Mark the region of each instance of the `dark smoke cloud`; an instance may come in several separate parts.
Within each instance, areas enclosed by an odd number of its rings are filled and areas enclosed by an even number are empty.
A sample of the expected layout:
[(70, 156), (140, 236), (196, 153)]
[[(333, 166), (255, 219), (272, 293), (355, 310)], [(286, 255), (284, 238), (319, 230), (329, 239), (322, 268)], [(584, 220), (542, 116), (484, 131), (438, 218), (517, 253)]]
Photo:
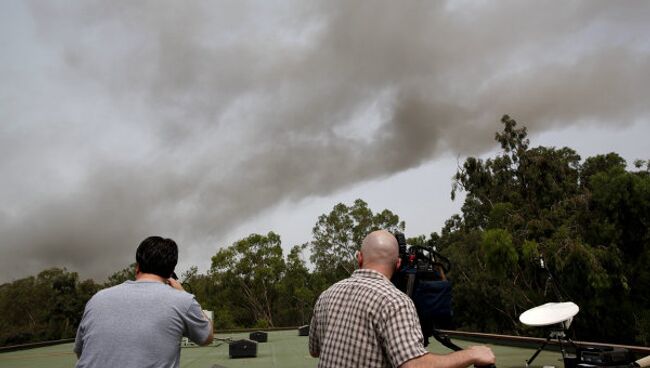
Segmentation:
[[(0, 232), (2, 236), (0, 281), (35, 273), (49, 265), (63, 265), (99, 280), (133, 261), (135, 245), (148, 234), (168, 235), (180, 241), (184, 259), (201, 260), (211, 255), (229, 230), (260, 212), (286, 200), (297, 201), (308, 196), (329, 194), (358, 182), (379, 179), (422, 164), (443, 153), (476, 154), (492, 147), (492, 137), (502, 113), (509, 113), (536, 132), (572, 124), (628, 125), (648, 116), (650, 53), (650, 3), (579, 1), (567, 4), (536, 2), (324, 2), (315, 5), (302, 2), (263, 2), (88, 1), (81, 3), (33, 2), (25, 21), (14, 29), (33, 35), (34, 47), (0, 64), (8, 87), (0, 87), (0, 96), (5, 102), (0, 131), (0, 171), (4, 182), (0, 190)], [(22, 59), (30, 60), (22, 70), (14, 64)]]

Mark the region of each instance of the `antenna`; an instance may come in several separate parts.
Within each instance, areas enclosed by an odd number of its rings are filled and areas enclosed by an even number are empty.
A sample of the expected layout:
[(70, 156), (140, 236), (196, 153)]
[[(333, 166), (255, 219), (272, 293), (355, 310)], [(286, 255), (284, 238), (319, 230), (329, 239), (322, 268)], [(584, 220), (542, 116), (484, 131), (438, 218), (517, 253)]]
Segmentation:
[(543, 254), (541, 252), (538, 261), (539, 259), (539, 264), (541, 269), (545, 270), (548, 276), (545, 282), (543, 296), (546, 297), (549, 286), (552, 290), (558, 302), (562, 302), (566, 299), (565, 294), (561, 288), (557, 283), (553, 275), (550, 270), (546, 266)]

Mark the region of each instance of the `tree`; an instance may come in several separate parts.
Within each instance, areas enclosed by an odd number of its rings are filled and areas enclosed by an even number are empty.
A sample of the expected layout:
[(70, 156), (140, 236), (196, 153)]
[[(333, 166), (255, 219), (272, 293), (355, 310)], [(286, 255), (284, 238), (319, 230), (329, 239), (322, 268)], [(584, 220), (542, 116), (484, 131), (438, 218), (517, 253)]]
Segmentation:
[[(212, 259), (212, 265), (210, 271), (216, 282), (220, 284), (219, 292), (229, 287), (235, 287), (243, 297), (244, 303), (238, 307), (248, 311), (254, 324), (259, 327), (274, 326), (273, 310), (278, 296), (278, 283), (282, 278), (286, 267), (283, 258), (280, 236), (270, 231), (267, 235), (253, 234), (244, 239), (238, 241), (228, 248), (220, 249)], [(226, 294), (233, 296), (232, 290)], [(250, 319), (246, 322), (251, 323)]]
[(133, 263), (123, 269), (116, 272), (109, 276), (108, 281), (103, 286), (108, 287), (120, 284), (128, 280), (135, 280), (136, 263)]
[(319, 216), (318, 220), (313, 229), (313, 239), (310, 244), (311, 255), (310, 259), (315, 266), (315, 270), (322, 277), (323, 283), (327, 286), (350, 275), (356, 267), (356, 260), (355, 255), (359, 248), (364, 237), (373, 230), (384, 229), (391, 231), (404, 231), (405, 226), (404, 221), (400, 222), (399, 217), (386, 209), (375, 215), (364, 200), (358, 199), (350, 206), (340, 203), (336, 205), (330, 213)]
[(9, 284), (4, 284), (0, 290), (0, 308), (3, 312), (0, 315), (0, 343), (4, 344), (17, 344), (36, 340), (42, 338), (41, 333), (46, 327), (44, 322), (47, 317), (47, 311), (45, 307), (45, 303), (48, 298), (48, 290), (38, 285), (34, 276), (29, 277), (17, 280)]
[(40, 272), (37, 276), (20, 279), (0, 287), (0, 308), (3, 312), (0, 316), (0, 345), (22, 343), (41, 340), (51, 340), (72, 337), (75, 333), (83, 312), (85, 304), (100, 287), (91, 280), (80, 282), (76, 273), (68, 271), (64, 268), (51, 268)]
[(303, 251), (307, 246), (307, 244), (293, 246), (286, 258), (286, 270), (282, 279), (279, 284), (279, 289), (280, 297), (277, 306), (277, 316), (279, 316), (280, 324), (287, 326), (303, 325), (309, 323), (312, 308), (318, 295), (316, 292), (317, 286), (314, 282), (314, 277), (310, 272), (301, 256)]
[[(588, 158), (581, 166), (579, 156), (570, 148), (529, 147), (526, 128), (517, 128), (516, 122), (506, 115), (502, 119), (503, 131), (494, 135), (503, 151), (495, 157), (485, 160), (469, 157), (454, 177), (452, 200), (460, 189), (467, 192), (461, 216), (452, 216), (442, 231), (439, 247), (460, 265), (455, 267), (457, 317), (472, 326), (496, 332), (530, 333), (516, 319), (525, 309), (557, 298), (548, 294), (547, 273), (536, 266), (538, 257), (543, 256), (565, 294), (581, 306), (581, 318), (575, 320), (576, 329), (585, 335), (626, 343), (647, 339), (647, 316), (640, 312), (649, 308), (647, 293), (650, 275), (640, 263), (649, 260), (650, 184), (647, 171), (627, 172), (625, 161), (615, 153)], [(489, 308), (473, 308), (477, 304)], [(615, 321), (611, 315), (620, 316)]]

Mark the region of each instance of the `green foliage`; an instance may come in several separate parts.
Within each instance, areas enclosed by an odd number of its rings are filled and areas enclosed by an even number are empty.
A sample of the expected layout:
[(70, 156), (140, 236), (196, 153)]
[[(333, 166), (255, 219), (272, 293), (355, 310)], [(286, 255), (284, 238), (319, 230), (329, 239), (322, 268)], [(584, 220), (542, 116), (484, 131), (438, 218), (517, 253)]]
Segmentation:
[(540, 255), (539, 250), (539, 248), (537, 242), (529, 240), (525, 240), (522, 246), (521, 252), (524, 260), (529, 260), (538, 259)]
[[(650, 177), (642, 161), (636, 162), (637, 172), (626, 171), (626, 161), (614, 153), (587, 158), (581, 165), (579, 156), (570, 148), (530, 147), (525, 128), (517, 128), (516, 121), (505, 115), (502, 120), (505, 128), (494, 136), (504, 150), (495, 157), (487, 159), (468, 158), (454, 177), (452, 200), (460, 189), (466, 192), (466, 199), (462, 207), (462, 216), (452, 216), (442, 231), (441, 246), (458, 265), (450, 276), (455, 278), (457, 319), (470, 326), (490, 332), (529, 333), (516, 320), (519, 314), (528, 308), (557, 298), (547, 283), (547, 272), (536, 267), (538, 256), (543, 255), (563, 294), (581, 306), (581, 312), (574, 324), (577, 332), (588, 338), (623, 343), (643, 343), (647, 337), (645, 310), (650, 310), (650, 273), (644, 265), (649, 261), (650, 235)], [(466, 307), (477, 304), (488, 308)]]
[(136, 268), (136, 263), (132, 263), (127, 267), (121, 270), (114, 273), (108, 277), (108, 281), (103, 286), (108, 287), (120, 284), (128, 280), (135, 280)]
[(591, 189), (590, 181), (592, 177), (599, 173), (609, 173), (615, 175), (625, 172), (626, 164), (625, 160), (616, 153), (607, 153), (609, 154), (587, 158), (582, 166), (580, 174), (580, 181), (583, 186)]
[(284, 276), (279, 284), (279, 289), (282, 296), (278, 305), (277, 311), (278, 317), (283, 325), (303, 325), (309, 323), (311, 316), (311, 310), (318, 295), (318, 286), (315, 282), (315, 277), (311, 274), (302, 258), (302, 253), (308, 244), (294, 246), (287, 255), (286, 264), (286, 270)]
[(327, 285), (349, 276), (356, 267), (356, 254), (364, 237), (373, 230), (386, 229), (390, 231), (398, 230), (403, 231), (405, 226), (404, 222), (400, 222), (399, 217), (387, 209), (375, 215), (364, 200), (358, 199), (350, 206), (340, 203), (336, 205), (330, 213), (319, 216), (318, 220), (313, 229), (313, 240), (311, 244), (311, 260), (315, 267), (316, 272), (321, 274)]
[[(230, 299), (226, 304), (227, 305), (235, 301), (239, 302), (238, 307), (249, 312), (234, 316), (236, 321), (250, 326), (252, 320), (255, 325), (264, 321), (270, 326), (274, 326), (273, 312), (279, 295), (279, 282), (283, 277), (286, 267), (283, 257), (280, 236), (270, 231), (267, 235), (253, 234), (244, 239), (238, 241), (228, 248), (220, 249), (212, 259), (212, 264), (210, 272), (218, 286), (216, 292), (224, 291)], [(234, 285), (239, 290), (226, 290)]]
[(508, 273), (517, 263), (519, 259), (517, 251), (512, 242), (512, 237), (507, 230), (501, 229), (492, 229), (484, 232), (482, 239), (482, 248), (486, 258), (489, 269), (499, 276), (506, 277)]
[(636, 340), (643, 346), (650, 346), (650, 310), (637, 311), (637, 315), (635, 315), (635, 328), (637, 332), (636, 336)]
[(76, 332), (86, 301), (101, 287), (90, 280), (80, 282), (76, 273), (69, 272), (65, 269), (53, 268), (42, 271), (36, 276), (17, 280), (0, 286), (0, 308), (3, 312), (0, 316), (0, 345), (9, 345), (41, 340), (50, 340), (73, 337)]
[(271, 325), (268, 321), (264, 319), (260, 319), (259, 321), (258, 319), (253, 327), (263, 329), (270, 327), (271, 327)]

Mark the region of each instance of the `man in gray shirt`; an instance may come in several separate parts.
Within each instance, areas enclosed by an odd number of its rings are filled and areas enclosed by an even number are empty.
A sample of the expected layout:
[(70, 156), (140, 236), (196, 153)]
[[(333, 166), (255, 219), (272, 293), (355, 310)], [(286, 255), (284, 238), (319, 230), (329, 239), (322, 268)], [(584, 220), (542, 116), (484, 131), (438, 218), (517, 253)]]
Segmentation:
[(213, 327), (211, 322), (205, 315), (193, 295), (184, 291), (180, 283), (171, 277), (178, 259), (178, 248), (174, 240), (153, 236), (144, 240), (139, 246), (136, 253), (136, 279), (101, 291), (94, 295), (87, 304), (76, 336), (74, 350), (78, 357), (77, 368), (96, 367), (161, 367), (178, 368), (180, 359), (180, 337), (185, 336), (199, 345), (209, 345), (213, 339)]

